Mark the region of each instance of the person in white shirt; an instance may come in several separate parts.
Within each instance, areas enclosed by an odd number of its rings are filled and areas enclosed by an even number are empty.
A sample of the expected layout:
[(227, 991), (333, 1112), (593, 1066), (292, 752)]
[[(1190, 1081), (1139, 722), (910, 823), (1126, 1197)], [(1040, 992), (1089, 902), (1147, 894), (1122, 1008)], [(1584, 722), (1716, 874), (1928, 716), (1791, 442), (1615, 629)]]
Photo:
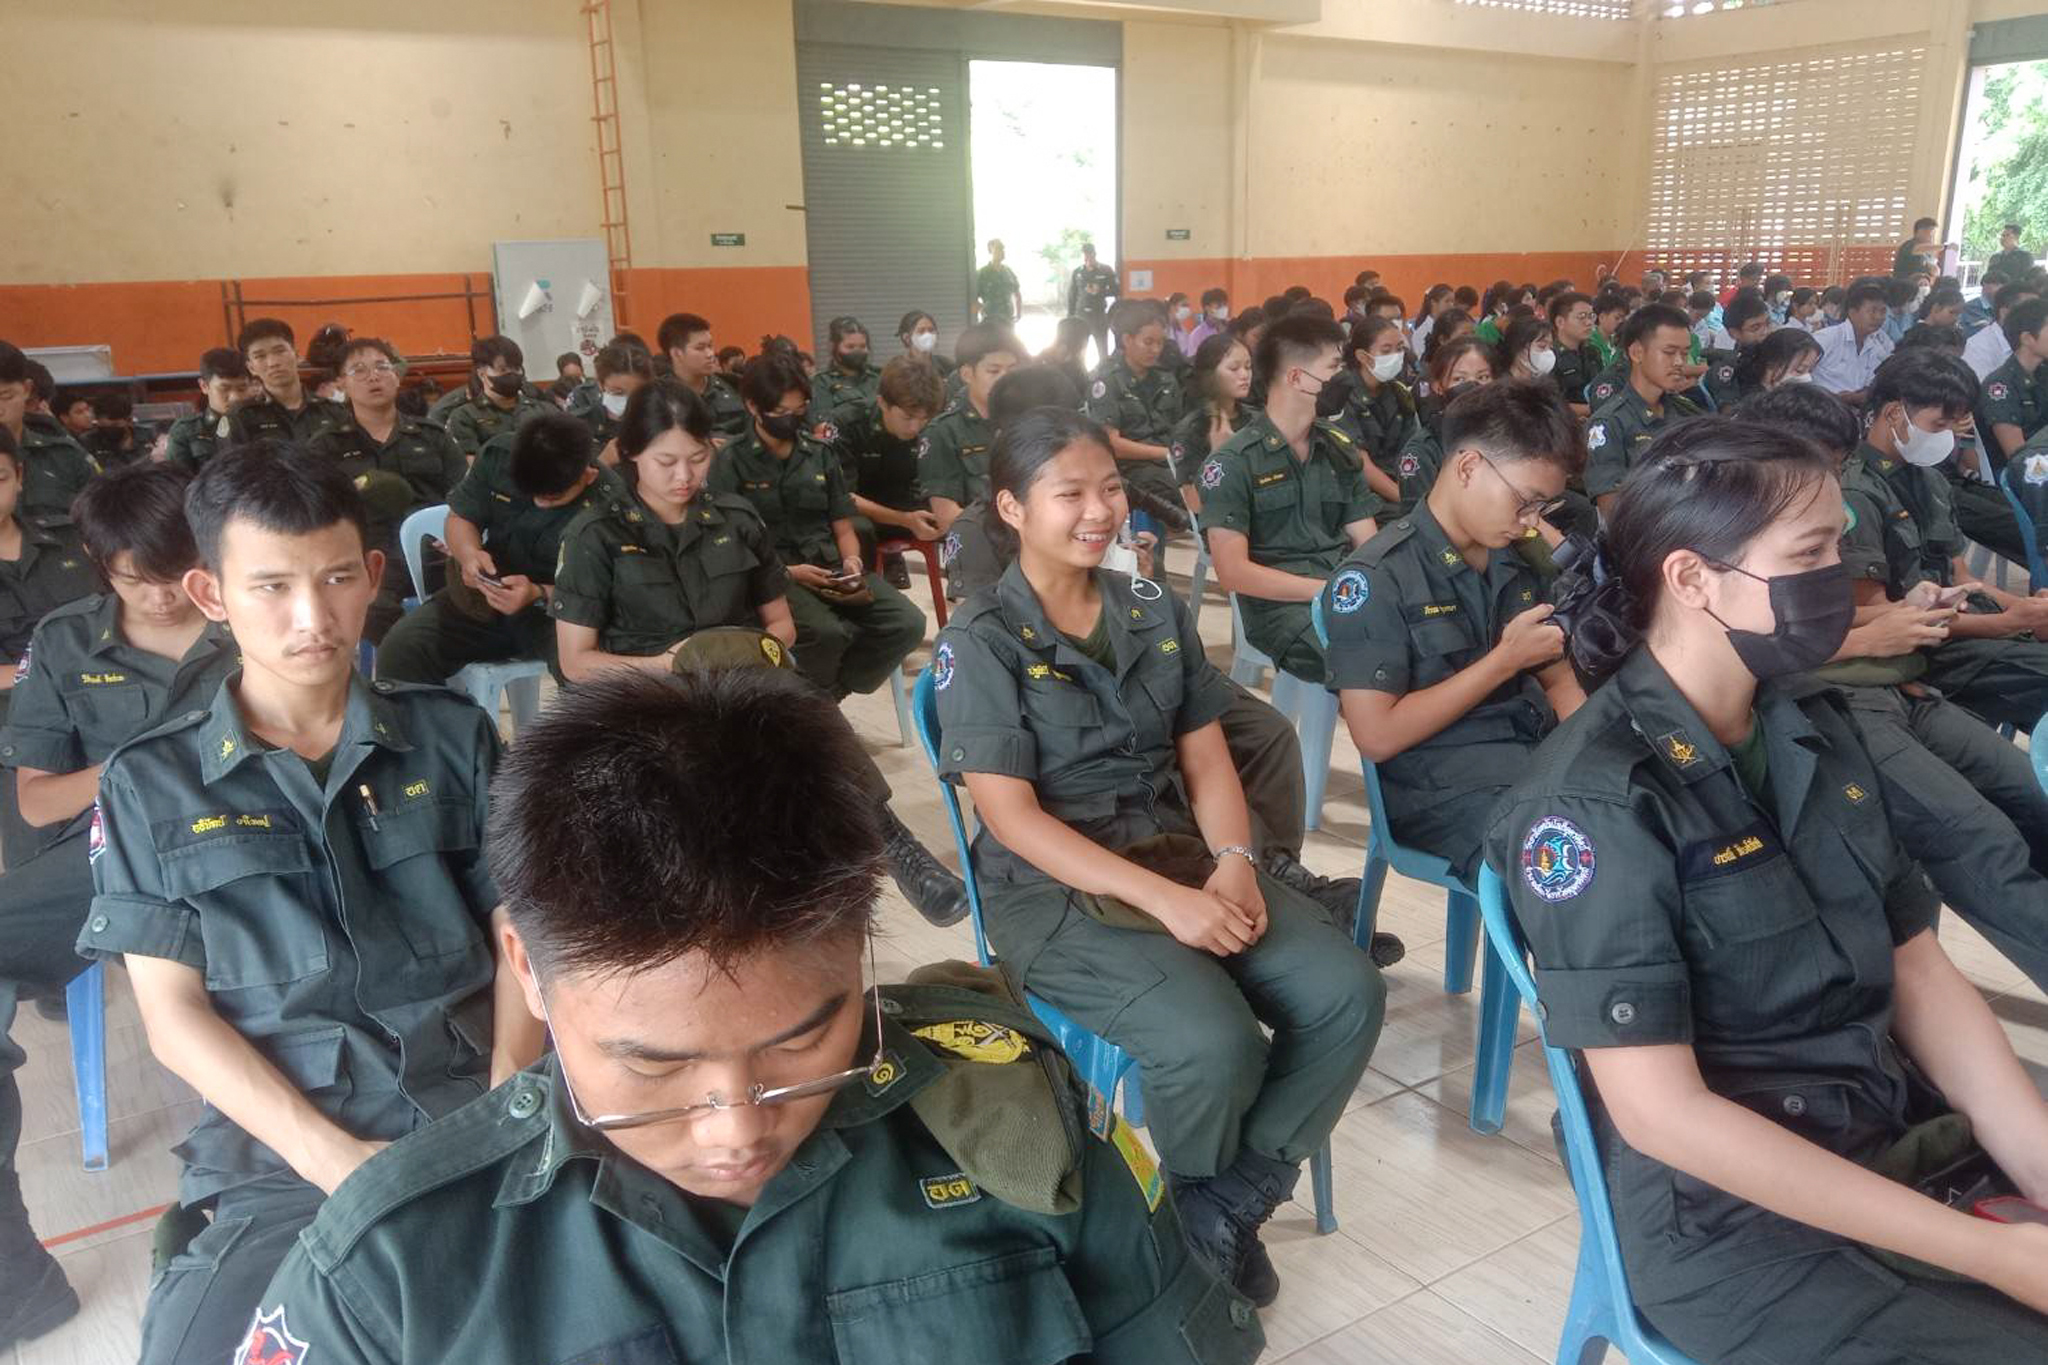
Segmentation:
[(1859, 408), (1879, 365), (1891, 354), (1894, 345), (1882, 334), (1889, 310), (1885, 286), (1881, 282), (1867, 281), (1851, 286), (1843, 303), (1843, 320), (1814, 334), (1822, 347), (1822, 357), (1812, 370), (1813, 382)]
[(2039, 297), (2035, 292), (2014, 284), (2001, 289), (1995, 302), (1993, 325), (1983, 327), (1971, 336), (1963, 353), (1963, 359), (1973, 369), (1981, 384), (2012, 355), (2012, 346), (2004, 331), (2004, 322), (2011, 309), (2028, 300)]

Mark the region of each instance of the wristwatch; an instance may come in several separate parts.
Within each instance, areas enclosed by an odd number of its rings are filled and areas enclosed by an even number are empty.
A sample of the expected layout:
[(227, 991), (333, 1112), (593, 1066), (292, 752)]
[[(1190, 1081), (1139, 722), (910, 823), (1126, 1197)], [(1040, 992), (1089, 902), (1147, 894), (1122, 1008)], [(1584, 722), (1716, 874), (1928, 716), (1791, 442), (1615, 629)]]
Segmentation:
[(1214, 851), (1212, 857), (1219, 861), (1224, 857), (1233, 855), (1241, 857), (1249, 863), (1256, 869), (1258, 865), (1256, 856), (1251, 849), (1240, 845), (1231, 845)]

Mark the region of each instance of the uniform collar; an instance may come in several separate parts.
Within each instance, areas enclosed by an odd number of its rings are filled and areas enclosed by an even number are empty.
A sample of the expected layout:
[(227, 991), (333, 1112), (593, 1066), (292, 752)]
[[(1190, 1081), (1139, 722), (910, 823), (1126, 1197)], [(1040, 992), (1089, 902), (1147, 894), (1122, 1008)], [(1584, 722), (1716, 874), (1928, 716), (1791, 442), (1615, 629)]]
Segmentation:
[[(1688, 787), (1707, 775), (1729, 769), (1733, 760), (1645, 645), (1630, 653), (1613, 680), (1636, 732), (1656, 754), (1659, 763)], [(1824, 689), (1820, 684), (1802, 679), (1761, 683), (1754, 704), (1755, 723), (1768, 733), (1809, 748), (1827, 747), (1827, 738), (1818, 731), (1798, 702)]]
[(1852, 458), (1859, 459), (1864, 465), (1879, 476), (1888, 478), (1902, 469), (1909, 467), (1905, 461), (1885, 454), (1867, 441), (1859, 445)]
[[(1165, 597), (1164, 589), (1148, 580), (1132, 580), (1120, 574), (1097, 570), (1095, 577), (1101, 591), (1103, 619), (1115, 647), (1120, 677), (1145, 648), (1138, 636), (1173, 624), (1171, 610), (1161, 610)], [(1012, 561), (998, 582), (997, 597), (1008, 633), (1024, 646), (1037, 652), (1052, 651), (1069, 663), (1081, 664), (1083, 657), (1046, 618), (1036, 594), (1022, 570), (1020, 561)], [(1159, 595), (1150, 598), (1141, 596), (1140, 582)]]
[[(227, 676), (217, 691), (201, 733), (201, 778), (208, 785), (226, 776), (254, 754), (262, 752), (264, 747), (249, 734), (240, 714), (235, 689), (243, 674), (239, 667)], [(336, 748), (337, 755), (351, 745), (379, 746), (399, 753), (413, 749), (400, 710), (387, 696), (393, 684), (369, 682), (352, 672), (349, 695)]]
[[(1437, 571), (1453, 576), (1461, 572), (1474, 572), (1462, 553), (1451, 543), (1425, 498), (1418, 501), (1409, 515), (1426, 556)], [(1510, 549), (1488, 551), (1485, 576), (1490, 577), (1494, 569), (1501, 566), (1503, 559), (1521, 562)]]

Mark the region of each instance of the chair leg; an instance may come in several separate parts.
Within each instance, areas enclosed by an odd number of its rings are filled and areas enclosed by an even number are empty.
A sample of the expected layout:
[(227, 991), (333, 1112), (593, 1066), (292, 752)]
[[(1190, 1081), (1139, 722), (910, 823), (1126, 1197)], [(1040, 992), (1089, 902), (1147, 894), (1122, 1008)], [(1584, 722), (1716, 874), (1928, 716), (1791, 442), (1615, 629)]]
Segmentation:
[(910, 709), (910, 686), (903, 668), (900, 663), (892, 673), (888, 683), (892, 690), (899, 731), (899, 747), (909, 748), (913, 745), (915, 729)]
[(1367, 860), (1361, 880), (1360, 896), (1354, 931), (1354, 942), (1361, 948), (1368, 948), (1376, 928), (1377, 913), (1390, 865), (1386, 860), (1369, 848)]
[(1298, 731), (1304, 771), (1305, 807), (1304, 829), (1311, 830), (1319, 828), (1330, 769), (1330, 757), (1337, 714), (1334, 695), (1324, 691), (1319, 698), (1304, 684), (1305, 697), (1302, 703)]
[(1482, 985), (1475, 1065), (1469, 1122), (1474, 1131), (1488, 1135), (1497, 1134), (1503, 1127), (1521, 1002), (1503, 964), (1489, 942), (1482, 944)]
[(1327, 1142), (1311, 1158), (1311, 1178), (1317, 1231), (1320, 1236), (1337, 1231), (1338, 1223), (1334, 1208), (1331, 1146)]
[(109, 1165), (107, 1108), (106, 1104), (104, 964), (96, 961), (67, 986), (66, 997), (76, 1094), (81, 1124), (84, 1169), (91, 1172), (105, 1171)]
[(1445, 951), (1444, 989), (1447, 993), (1464, 994), (1471, 990), (1476, 953), (1478, 948), (1480, 918), (1476, 899), (1463, 891), (1447, 892), (1447, 939)]
[(1570, 1302), (1557, 1356), (1558, 1365), (1600, 1365), (1607, 1353), (1607, 1346), (1615, 1327), (1615, 1309), (1608, 1290), (1605, 1270), (1596, 1247), (1591, 1245), (1592, 1239), (1582, 1220), (1580, 1232), (1581, 1244)]

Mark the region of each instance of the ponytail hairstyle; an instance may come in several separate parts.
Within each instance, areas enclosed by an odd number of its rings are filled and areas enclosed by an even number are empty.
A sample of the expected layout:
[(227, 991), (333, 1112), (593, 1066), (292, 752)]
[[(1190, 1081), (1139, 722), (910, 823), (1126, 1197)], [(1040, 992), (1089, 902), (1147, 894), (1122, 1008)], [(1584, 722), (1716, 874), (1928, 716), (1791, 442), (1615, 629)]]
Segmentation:
[(1398, 324), (1383, 316), (1374, 315), (1356, 320), (1349, 327), (1343, 355), (1343, 365), (1355, 375), (1363, 371), (1358, 357), (1366, 351), (1386, 332), (1399, 332)]
[(1418, 312), (1412, 320), (1412, 325), (1419, 326), (1432, 315), (1432, 310), (1439, 302), (1453, 297), (1454, 291), (1448, 284), (1440, 283), (1430, 286), (1424, 295)]
[(1712, 415), (1669, 427), (1657, 437), (1621, 487), (1588, 554), (1580, 553), (1555, 584), (1556, 617), (1566, 633), (1569, 656), (1589, 690), (1609, 678), (1645, 637), (1661, 598), (1664, 564), (1671, 554), (1686, 549), (1723, 564), (1739, 563), (1754, 540), (1812, 492), (1816, 482), (1835, 478), (1834, 459), (1801, 435), (1733, 417)]
[(1020, 550), (1018, 535), (997, 509), (996, 495), (1007, 490), (1021, 504), (1050, 462), (1070, 446), (1087, 441), (1098, 445), (1106, 452), (1112, 451), (1106, 431), (1083, 413), (1070, 408), (1048, 406), (1027, 410), (999, 430), (990, 454), (991, 492), (985, 530), (1002, 563), (1014, 562)]

